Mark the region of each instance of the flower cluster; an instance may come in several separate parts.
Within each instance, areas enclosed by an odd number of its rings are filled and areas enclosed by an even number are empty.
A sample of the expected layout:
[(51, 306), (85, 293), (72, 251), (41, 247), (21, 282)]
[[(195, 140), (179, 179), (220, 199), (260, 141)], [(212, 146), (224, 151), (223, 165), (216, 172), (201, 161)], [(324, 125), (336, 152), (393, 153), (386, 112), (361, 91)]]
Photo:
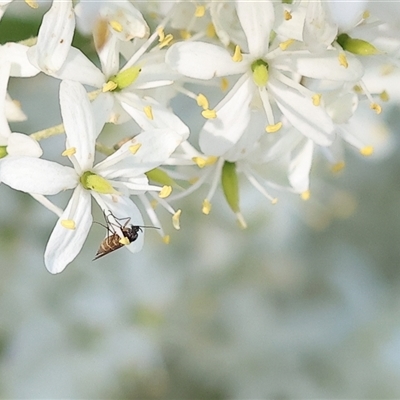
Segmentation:
[[(213, 195), (220, 188), (241, 226), (247, 226), (239, 204), (239, 184), (243, 177), (274, 205), (278, 192), (298, 193), (304, 200), (310, 196), (310, 171), (316, 156), (324, 156), (336, 172), (344, 166), (344, 147), (346, 143), (368, 157), (378, 139), (354, 127), (366, 103), (370, 108), (371, 118), (377, 118), (381, 111), (380, 103), (387, 100), (387, 91), (374, 92), (363, 79), (368, 71), (379, 79), (378, 67), (396, 61), (393, 43), (385, 49), (385, 24), (370, 16), (363, 2), (353, 3), (340, 22), (334, 16), (347, 5), (322, 1), (241, 1), (153, 2), (107, 1), (99, 2), (63, 0), (54, 0), (44, 16), (37, 37), (21, 43), (6, 43), (0, 47), (0, 181), (14, 189), (28, 193), (59, 217), (45, 250), (45, 265), (51, 273), (59, 273), (77, 256), (85, 241), (92, 223), (91, 197), (110, 219), (129, 219), (134, 226), (142, 226), (144, 221), (136, 203), (144, 210), (165, 241), (169, 241), (155, 211), (155, 206), (160, 205), (172, 215), (172, 225), (179, 230), (181, 209), (174, 209), (173, 202), (191, 194), (204, 185), (209, 187), (206, 197), (199, 201), (204, 214), (210, 214)], [(46, 74), (61, 81), (58, 96), (63, 124), (30, 134), (13, 132), (8, 124), (25, 118), (23, 112), (7, 93), (9, 77), (32, 77), (38, 74)], [(60, 156), (68, 158), (70, 166), (43, 158), (39, 142), (50, 136), (65, 133), (65, 149)], [(110, 147), (106, 146), (99, 136), (105, 126), (111, 124), (123, 133), (125, 124), (138, 128), (130, 136)], [(90, 58), (80, 49), (71, 45), (75, 33), (84, 36), (96, 49), (96, 58)], [(191, 106), (205, 121), (197, 133), (183, 122)], [(64, 211), (55, 205), (48, 197), (69, 189), (74, 190)], [(114, 228), (127, 248), (133, 252), (139, 251), (144, 243), (142, 234), (133, 242), (128, 241), (116, 222)], [(171, 101), (184, 95), (187, 107), (173, 110)], [(5, 13), (10, 1), (0, 7), (1, 17)], [(95, 163), (96, 151), (104, 159)], [(38, 7), (34, 1), (26, 2), (32, 7)]]

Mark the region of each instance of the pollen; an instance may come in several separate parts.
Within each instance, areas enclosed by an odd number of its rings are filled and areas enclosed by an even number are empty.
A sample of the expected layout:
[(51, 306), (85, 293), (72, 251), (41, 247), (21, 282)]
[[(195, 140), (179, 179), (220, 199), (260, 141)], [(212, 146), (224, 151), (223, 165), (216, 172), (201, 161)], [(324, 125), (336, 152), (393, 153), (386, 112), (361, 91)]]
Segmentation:
[(238, 46), (237, 44), (235, 48), (234, 55), (232, 56), (232, 60), (235, 62), (240, 62), (244, 59), (243, 58), (239, 44)]
[(373, 154), (374, 150), (373, 146), (366, 146), (360, 149), (360, 154), (364, 156), (371, 156)]
[(129, 151), (134, 155), (138, 152), (142, 145), (141, 143), (139, 143), (129, 146)]
[(213, 110), (208, 109), (201, 112), (202, 116), (207, 119), (214, 119), (218, 116), (217, 115), (216, 111), (212, 109)]
[(228, 89), (229, 85), (229, 84), (228, 80), (224, 77), (221, 79), (221, 83), (220, 86), (222, 91), (226, 91)]
[(71, 156), (75, 154), (76, 152), (76, 148), (74, 147), (73, 147), (66, 149), (62, 154), (62, 156)]
[(348, 68), (348, 63), (345, 53), (340, 53), (338, 58), (339, 62), (339, 64), (345, 68)]
[(208, 199), (204, 199), (203, 203), (202, 204), (202, 210), (203, 214), (208, 215), (210, 213), (212, 205), (211, 204), (209, 200)]
[(123, 245), (129, 245), (130, 243), (129, 239), (126, 237), (122, 237), (124, 238), (120, 238), (119, 243)]
[(314, 106), (320, 106), (321, 100), (322, 95), (320, 94), (316, 94), (312, 96), (312, 102)]
[(286, 10), (284, 12), (284, 19), (287, 21), (292, 19), (292, 16), (290, 12)]
[(268, 125), (265, 129), (267, 133), (274, 133), (280, 130), (282, 126), (282, 122), (279, 122), (273, 125)]
[(207, 26), (206, 31), (206, 36), (210, 38), (212, 38), (216, 36), (216, 33), (214, 25), (211, 23), (210, 22)]
[(75, 222), (72, 220), (61, 220), (60, 222), (63, 227), (70, 230), (75, 230), (76, 226)]
[(113, 30), (114, 30), (119, 33), (123, 31), (123, 26), (118, 21), (112, 20), (110, 21), (109, 22), (109, 23)]
[(380, 105), (376, 103), (371, 103), (370, 106), (371, 109), (375, 111), (378, 116), (382, 111), (382, 109)]
[(173, 39), (173, 35), (171, 34), (167, 34), (161, 42), (160, 40), (159, 48), (161, 49), (170, 45)]
[(152, 108), (149, 104), (149, 106), (145, 106), (144, 108), (144, 112), (147, 118), (151, 120), (155, 119), (154, 118), (152, 110)]
[(110, 80), (111, 81), (109, 81), (103, 85), (102, 90), (103, 93), (113, 91), (118, 87), (117, 83), (114, 82)]
[(310, 190), (307, 190), (303, 192), (300, 195), (301, 199), (305, 201), (309, 200), (310, 198), (310, 194), (311, 196)]
[(37, 9), (39, 7), (37, 2), (34, 0), (25, 0), (26, 4), (33, 9)]
[(216, 160), (217, 162), (218, 157), (214, 156), (210, 156), (206, 158), (202, 157), (193, 157), (192, 160), (196, 163), (199, 168), (203, 168), (203, 167), (215, 164)]
[(167, 185), (166, 185), (162, 187), (161, 191), (160, 191), (158, 196), (163, 199), (168, 197), (172, 192), (172, 187)]
[(286, 49), (296, 41), (293, 39), (289, 39), (285, 41), (280, 43), (279, 46), (282, 51), (288, 50)]
[(165, 244), (169, 244), (170, 242), (170, 235), (165, 235), (162, 239)]
[(334, 173), (338, 173), (344, 169), (345, 167), (346, 166), (344, 161), (342, 160), (343, 161), (339, 161), (331, 166), (331, 171)]
[(205, 95), (204, 95), (201, 93), (199, 93), (196, 99), (198, 106), (202, 107), (205, 111), (206, 110), (209, 108), (209, 104), (208, 100)]
[(172, 218), (172, 222), (175, 229), (178, 230), (180, 229), (180, 220), (181, 212), (183, 212), (179, 209), (173, 216)]
[(195, 17), (200, 18), (204, 16), (205, 14), (205, 7), (204, 5), (200, 5), (196, 7), (195, 13)]
[(179, 31), (180, 36), (183, 40), (187, 40), (191, 38), (192, 36), (190, 32), (188, 30), (184, 29)]

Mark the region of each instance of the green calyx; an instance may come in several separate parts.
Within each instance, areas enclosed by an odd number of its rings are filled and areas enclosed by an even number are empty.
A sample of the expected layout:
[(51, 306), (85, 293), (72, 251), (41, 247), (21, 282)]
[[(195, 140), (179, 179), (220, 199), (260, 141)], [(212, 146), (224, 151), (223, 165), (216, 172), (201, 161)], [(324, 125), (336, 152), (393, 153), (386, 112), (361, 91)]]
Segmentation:
[(264, 60), (260, 59), (255, 61), (251, 64), (251, 69), (253, 73), (253, 80), (256, 85), (260, 87), (265, 86), (267, 83), (269, 78), (268, 65)]
[(224, 194), (227, 201), (229, 205), (232, 210), (236, 214), (240, 212), (239, 201), (239, 188), (238, 179), (236, 171), (236, 164), (231, 162), (225, 161), (222, 170), (221, 181)]
[(99, 193), (104, 194), (115, 194), (116, 192), (112, 186), (107, 180), (100, 176), (90, 171), (85, 171), (87, 172), (83, 173), (79, 181), (86, 190), (93, 190)]
[(109, 79), (110, 81), (115, 83), (118, 86), (113, 90), (115, 91), (119, 91), (125, 88), (130, 86), (138, 77), (141, 71), (141, 67), (133, 66), (121, 72), (114, 76)]
[(145, 173), (148, 179), (159, 184), (173, 187), (177, 185), (175, 181), (164, 171), (158, 168), (155, 168)]
[(379, 50), (374, 47), (373, 45), (366, 41), (359, 39), (354, 39), (344, 33), (338, 36), (337, 41), (342, 48), (347, 51), (354, 54), (364, 56), (379, 54)]
[(7, 148), (7, 146), (0, 146), (0, 159), (3, 158), (8, 155)]

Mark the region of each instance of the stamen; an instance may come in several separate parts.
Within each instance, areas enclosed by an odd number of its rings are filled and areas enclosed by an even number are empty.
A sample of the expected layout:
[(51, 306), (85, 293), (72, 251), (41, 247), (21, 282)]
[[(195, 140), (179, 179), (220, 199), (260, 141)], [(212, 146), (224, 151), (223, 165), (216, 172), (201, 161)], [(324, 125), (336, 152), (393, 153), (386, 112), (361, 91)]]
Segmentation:
[(292, 16), (290, 12), (286, 10), (284, 12), (284, 19), (287, 21), (292, 19)]
[(314, 106), (320, 106), (320, 105), (322, 94), (316, 94), (312, 96), (312, 101)]
[(389, 95), (386, 91), (387, 90), (383, 90), (380, 94), (379, 96), (382, 101), (386, 102), (390, 100), (390, 96)]
[(193, 157), (192, 160), (196, 163), (199, 168), (203, 168), (203, 167), (215, 164), (218, 159), (218, 157), (214, 156), (208, 156), (207, 158), (201, 157)]
[(166, 185), (162, 187), (161, 191), (160, 191), (158, 196), (163, 199), (168, 197), (172, 192), (172, 187), (167, 185)]
[(119, 243), (123, 245), (129, 245), (130, 243), (129, 239), (128, 238), (124, 236), (125, 237), (123, 237), (119, 239)]
[(208, 100), (205, 95), (204, 95), (201, 93), (199, 93), (196, 100), (198, 105), (199, 106), (203, 108), (203, 110), (207, 110), (209, 108), (209, 104)]
[(134, 155), (136, 154), (141, 147), (143, 145), (140, 143), (139, 143), (129, 146), (129, 151)]
[(310, 198), (310, 194), (311, 196), (310, 190), (309, 190), (302, 192), (300, 195), (301, 199), (305, 201), (309, 200)]
[(232, 56), (232, 60), (235, 62), (240, 62), (244, 59), (243, 58), (239, 44), (238, 46), (237, 44), (235, 48), (234, 55)]
[(340, 53), (338, 58), (339, 62), (340, 65), (346, 68), (348, 68), (348, 63), (345, 53)]
[(382, 111), (382, 109), (380, 105), (376, 103), (371, 103), (370, 106), (371, 109), (375, 111), (378, 116)]
[(164, 40), (165, 36), (164, 29), (163, 27), (160, 27), (156, 30), (159, 37), (159, 41), (160, 43)]
[(208, 215), (210, 213), (212, 205), (211, 204), (210, 202), (207, 198), (203, 200), (202, 206), (202, 210), (203, 214)]
[(148, 119), (153, 120), (154, 118), (152, 111), (152, 107), (149, 105), (150, 106), (145, 106), (144, 108), (144, 112)]
[(273, 125), (268, 125), (266, 128), (266, 132), (269, 133), (274, 133), (281, 129), (282, 125), (282, 122), (279, 122)]
[(345, 168), (345, 163), (342, 159), (342, 161), (339, 161), (331, 166), (331, 170), (333, 173), (337, 173), (341, 171)]
[(172, 222), (175, 229), (178, 230), (180, 229), (180, 216), (182, 211), (180, 209), (173, 215), (172, 220)]
[(102, 91), (103, 93), (113, 91), (118, 87), (117, 83), (116, 83), (112, 81), (108, 81), (107, 83), (103, 84)]
[(195, 17), (200, 18), (204, 16), (205, 14), (205, 6), (203, 5), (198, 5), (196, 8), (195, 13)]
[(164, 47), (166, 47), (170, 45), (172, 40), (173, 40), (173, 35), (171, 34), (167, 34), (169, 35), (166, 35), (164, 39), (160, 42), (159, 47), (161, 50)]
[(165, 244), (169, 244), (170, 242), (170, 235), (165, 235), (162, 239)]
[(179, 31), (180, 36), (183, 40), (187, 40), (191, 38), (192, 36), (190, 32), (188, 30), (184, 29)]
[(229, 85), (229, 82), (228, 81), (224, 76), (221, 80), (221, 84), (220, 86), (222, 91), (226, 91), (228, 89)]
[(209, 23), (207, 26), (206, 31), (206, 36), (210, 38), (214, 38), (216, 35), (215, 27), (214, 27), (213, 23)]
[(215, 110), (214, 109), (210, 110), (208, 109), (201, 112), (202, 116), (207, 119), (215, 119), (217, 116), (217, 114)]
[(287, 49), (288, 47), (296, 41), (293, 39), (289, 39), (285, 41), (280, 43), (279, 46), (282, 51), (288, 50)]
[(62, 154), (62, 156), (71, 156), (75, 154), (76, 153), (76, 149), (75, 147), (71, 147), (71, 148), (65, 150)]
[(110, 21), (109, 22), (109, 23), (113, 30), (114, 30), (119, 33), (123, 31), (123, 26), (118, 21), (112, 20)]
[(31, 7), (31, 8), (36, 9), (40, 6), (38, 4), (35, 0), (25, 0), (26, 4)]
[(373, 154), (374, 150), (373, 146), (366, 146), (360, 149), (360, 154), (364, 156), (371, 156)]
[(72, 220), (68, 220), (69, 219), (65, 220), (61, 220), (60, 222), (63, 227), (70, 230), (75, 230), (76, 226), (75, 222)]

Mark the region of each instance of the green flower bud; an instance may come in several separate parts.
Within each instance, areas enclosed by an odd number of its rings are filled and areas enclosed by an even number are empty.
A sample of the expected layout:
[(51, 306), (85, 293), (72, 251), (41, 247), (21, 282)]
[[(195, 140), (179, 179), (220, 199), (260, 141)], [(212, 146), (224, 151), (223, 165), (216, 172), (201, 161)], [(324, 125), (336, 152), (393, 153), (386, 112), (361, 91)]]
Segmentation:
[(146, 173), (147, 178), (152, 181), (165, 186), (165, 185), (170, 186), (177, 186), (176, 182), (164, 171), (158, 168), (153, 169), (147, 172)]
[(221, 181), (224, 194), (227, 201), (230, 207), (234, 213), (240, 213), (239, 200), (239, 190), (238, 179), (236, 171), (236, 164), (231, 162), (225, 161), (223, 166), (222, 171)]
[(119, 91), (131, 85), (138, 77), (140, 72), (141, 72), (141, 68), (137, 66), (133, 66), (125, 70), (110, 78), (110, 81), (114, 82), (117, 86), (116, 91)]
[(117, 193), (116, 191), (108, 181), (102, 177), (90, 171), (87, 171), (81, 176), (80, 181), (83, 187), (88, 190), (93, 190), (99, 193), (104, 194), (113, 194)]
[(7, 146), (0, 146), (0, 159), (3, 158), (8, 155), (7, 148)]
[(353, 54), (365, 56), (379, 54), (379, 50), (374, 47), (373, 45), (366, 41), (359, 39), (354, 39), (344, 33), (338, 36), (337, 41), (344, 50), (348, 51)]

